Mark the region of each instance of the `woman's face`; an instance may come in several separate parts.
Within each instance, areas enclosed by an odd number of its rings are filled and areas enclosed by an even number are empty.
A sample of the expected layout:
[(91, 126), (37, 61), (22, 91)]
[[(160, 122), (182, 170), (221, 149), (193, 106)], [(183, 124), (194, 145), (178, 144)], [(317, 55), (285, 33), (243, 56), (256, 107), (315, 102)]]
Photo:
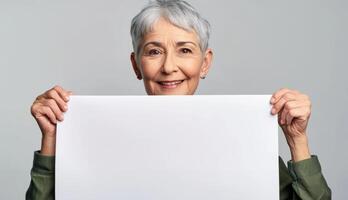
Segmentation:
[(175, 26), (163, 19), (161, 19), (153, 26), (153, 30), (144, 37), (140, 49), (138, 56), (132, 53), (131, 58), (134, 70), (139, 80), (143, 79), (146, 91), (148, 95), (193, 95), (199, 83), (200, 78), (208, 73), (212, 58), (212, 53), (211, 49), (206, 50), (206, 53), (201, 51), (198, 38), (195, 32), (188, 32)]

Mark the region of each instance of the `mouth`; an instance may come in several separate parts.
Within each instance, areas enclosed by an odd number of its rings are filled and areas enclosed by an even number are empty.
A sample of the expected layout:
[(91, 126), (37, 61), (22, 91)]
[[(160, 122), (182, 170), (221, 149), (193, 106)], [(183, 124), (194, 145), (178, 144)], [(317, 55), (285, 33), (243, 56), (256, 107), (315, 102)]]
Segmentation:
[(172, 89), (177, 87), (186, 80), (170, 80), (168, 81), (157, 81), (158, 84), (161, 85), (162, 88), (168, 89)]

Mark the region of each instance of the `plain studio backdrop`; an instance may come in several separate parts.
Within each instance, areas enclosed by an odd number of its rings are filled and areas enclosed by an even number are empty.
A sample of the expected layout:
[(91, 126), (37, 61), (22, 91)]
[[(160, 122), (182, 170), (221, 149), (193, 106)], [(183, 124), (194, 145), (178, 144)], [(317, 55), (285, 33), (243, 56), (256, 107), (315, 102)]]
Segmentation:
[[(206, 79), (201, 81), (197, 94), (271, 94), (283, 86), (299, 90), (310, 96), (313, 104), (312, 113), (308, 130), (311, 153), (319, 156), (324, 174), (332, 190), (334, 199), (348, 199), (346, 189), (348, 185), (348, 143), (347, 108), (348, 96), (347, 71), (348, 33), (348, 2), (343, 0), (273, 1), (226, 1), (191, 0), (190, 2), (212, 24), (212, 34), (210, 43), (215, 55), (211, 70)], [(32, 166), (33, 152), (40, 148), (41, 133), (30, 113), (30, 106), (37, 96), (57, 84), (80, 95), (145, 95), (143, 83), (137, 80), (132, 70), (129, 56), (132, 49), (129, 31), (131, 20), (147, 2), (146, 0), (123, 1), (101, 0), (96, 1), (74, 0), (47, 1), (41, 0), (1, 0), (0, 5), (0, 89), (1, 93), (0, 140), (0, 199), (23, 199), (30, 180), (30, 170)], [(291, 159), (288, 148), (280, 129), (279, 153), (285, 161)]]

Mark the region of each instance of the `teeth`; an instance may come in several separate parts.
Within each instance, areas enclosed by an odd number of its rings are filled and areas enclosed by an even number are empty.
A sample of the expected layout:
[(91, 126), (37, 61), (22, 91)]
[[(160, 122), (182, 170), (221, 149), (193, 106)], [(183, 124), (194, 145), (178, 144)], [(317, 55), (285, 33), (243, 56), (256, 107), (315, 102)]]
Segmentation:
[(167, 85), (168, 86), (178, 84), (182, 82), (183, 81), (177, 81), (173, 82), (159, 82), (163, 85)]

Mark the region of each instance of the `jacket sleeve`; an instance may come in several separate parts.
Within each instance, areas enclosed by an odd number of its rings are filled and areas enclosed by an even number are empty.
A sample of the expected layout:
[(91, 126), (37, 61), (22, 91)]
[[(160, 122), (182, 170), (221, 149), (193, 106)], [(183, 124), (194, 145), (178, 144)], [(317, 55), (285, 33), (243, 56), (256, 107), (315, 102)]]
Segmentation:
[(328, 186), (326, 181), (321, 171), (321, 167), (317, 156), (312, 154), (311, 158), (297, 162), (287, 161), (288, 167), (286, 167), (282, 159), (279, 156), (279, 162), (280, 196), (280, 200), (331, 200), (331, 190)]
[[(331, 191), (327, 184), (321, 171), (321, 167), (317, 156), (313, 155), (311, 158), (297, 162), (288, 161), (288, 169), (282, 160), (279, 156), (279, 177), (280, 183), (279, 187), (280, 193), (280, 200), (331, 200)], [(26, 193), (26, 200), (51, 200), (55, 199), (55, 156), (43, 156), (37, 150), (34, 154), (33, 166), (31, 170), (31, 180), (30, 185)]]
[(35, 151), (34, 154), (33, 166), (31, 170), (31, 181), (26, 193), (26, 200), (51, 200), (55, 199), (55, 190), (54, 192), (55, 184), (55, 156), (45, 156), (40, 154), (39, 151)]

